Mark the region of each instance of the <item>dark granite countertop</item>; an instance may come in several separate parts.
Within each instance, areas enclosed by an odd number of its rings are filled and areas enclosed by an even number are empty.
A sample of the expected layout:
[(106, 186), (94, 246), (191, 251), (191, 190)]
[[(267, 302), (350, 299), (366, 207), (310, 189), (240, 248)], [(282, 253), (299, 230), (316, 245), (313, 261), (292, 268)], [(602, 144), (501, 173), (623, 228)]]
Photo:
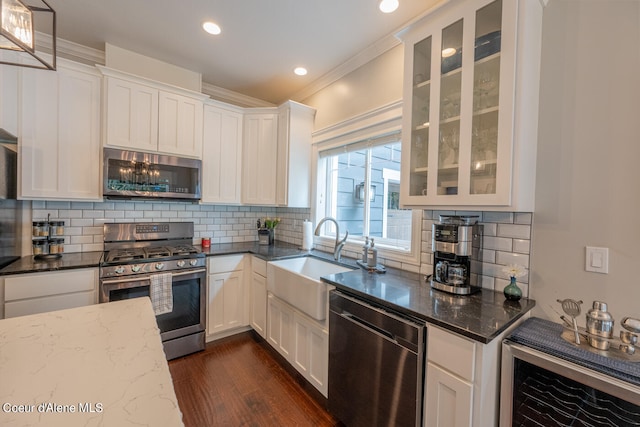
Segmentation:
[[(100, 262), (103, 252), (97, 251), (95, 252), (64, 253), (61, 258), (53, 260), (38, 260), (31, 256), (20, 257), (0, 270), (0, 276), (6, 275), (32, 273), (70, 269), (99, 267)], [(275, 259), (304, 256), (311, 254), (324, 256), (316, 251), (304, 251), (297, 245), (279, 242), (272, 246), (260, 245), (256, 242), (246, 242), (244, 243), (212, 244), (210, 248), (203, 248), (196, 246), (207, 256), (214, 256), (241, 253), (250, 253), (268, 261)]]
[(388, 269), (386, 274), (378, 274), (359, 269), (351, 272), (334, 274), (323, 277), (322, 280), (344, 292), (403, 314), (417, 318), (485, 344), (490, 342), (504, 331), (519, 318), (535, 306), (535, 300), (523, 299), (515, 303), (506, 301), (503, 293), (485, 289), (468, 296), (456, 296), (432, 289), (424, 280), (424, 276), (418, 274)]
[(197, 246), (202, 252), (208, 256), (215, 256), (228, 254), (245, 253), (249, 253), (267, 261), (275, 259), (279, 259), (304, 256), (319, 253), (316, 251), (309, 251), (300, 249), (301, 246), (277, 241), (275, 245), (259, 245), (258, 242), (245, 242), (243, 243), (233, 243), (213, 244), (208, 248)]
[(0, 270), (0, 276), (7, 275), (42, 272), (83, 268), (98, 268), (103, 252), (99, 251), (94, 252), (66, 253), (59, 258), (54, 260), (40, 260), (36, 259), (32, 256), (23, 256)]

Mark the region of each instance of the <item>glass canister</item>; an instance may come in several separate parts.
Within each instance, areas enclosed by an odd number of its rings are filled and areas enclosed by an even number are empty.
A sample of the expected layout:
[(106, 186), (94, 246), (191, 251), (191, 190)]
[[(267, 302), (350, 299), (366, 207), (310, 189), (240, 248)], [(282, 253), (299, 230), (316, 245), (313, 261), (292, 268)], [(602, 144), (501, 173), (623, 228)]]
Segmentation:
[(49, 235), (49, 223), (46, 221), (34, 221), (32, 224), (32, 236), (35, 237), (48, 237)]
[(33, 245), (33, 255), (36, 256), (46, 255), (49, 254), (49, 243), (46, 239), (43, 239), (39, 240), (34, 240), (32, 241)]
[(64, 221), (50, 221), (49, 224), (49, 232), (51, 236), (63, 236), (64, 234), (64, 225), (65, 225)]
[(60, 254), (64, 252), (64, 238), (51, 238), (49, 242), (49, 254)]

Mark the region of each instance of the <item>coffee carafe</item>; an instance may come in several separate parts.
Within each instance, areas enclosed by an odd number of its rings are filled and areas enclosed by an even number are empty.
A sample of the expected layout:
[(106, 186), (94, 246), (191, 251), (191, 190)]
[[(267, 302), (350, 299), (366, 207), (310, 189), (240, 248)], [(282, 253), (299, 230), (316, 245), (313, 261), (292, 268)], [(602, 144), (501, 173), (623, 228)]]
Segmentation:
[(432, 247), (434, 254), (434, 269), (430, 283), (433, 288), (458, 295), (467, 295), (479, 291), (481, 287), (482, 267), (482, 246), (483, 226), (477, 223), (478, 216), (459, 216), (441, 215), (439, 223), (434, 223), (432, 227)]

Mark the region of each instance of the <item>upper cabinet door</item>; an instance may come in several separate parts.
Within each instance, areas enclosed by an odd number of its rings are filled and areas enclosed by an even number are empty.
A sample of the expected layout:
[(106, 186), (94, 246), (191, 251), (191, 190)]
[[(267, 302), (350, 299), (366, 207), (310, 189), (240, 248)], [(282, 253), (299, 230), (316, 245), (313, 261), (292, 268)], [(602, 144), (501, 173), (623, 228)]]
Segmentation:
[(101, 76), (90, 67), (60, 61), (57, 72), (28, 69), (23, 69), (20, 74), (21, 108), (21, 120), (19, 144), (19, 199), (99, 200), (101, 196), (100, 135)]
[(243, 149), (242, 202), (247, 204), (264, 205), (276, 205), (276, 179), (277, 149), (278, 115), (276, 111), (261, 113), (248, 113), (244, 115)]
[(467, 0), (446, 5), (419, 21), (400, 35), (405, 44), (405, 60), (401, 203), (406, 206), (431, 206), (459, 208), (534, 211), (535, 155), (537, 139), (537, 118), (538, 78), (542, 6), (540, 2), (491, 0)]
[(203, 161), (202, 203), (215, 203), (240, 204), (241, 200), (242, 143), (242, 125), (243, 121), (242, 112), (230, 110), (213, 105), (205, 104), (204, 111), (203, 152), (202, 161)]
[(128, 149), (147, 151), (156, 151), (158, 147), (158, 99), (159, 93), (158, 89), (113, 77), (105, 77), (106, 93), (106, 132), (105, 145)]
[(158, 139), (158, 151), (184, 156), (201, 158), (202, 154), (203, 126), (203, 105), (202, 101), (177, 94), (159, 91), (159, 105), (158, 122), (159, 126)]

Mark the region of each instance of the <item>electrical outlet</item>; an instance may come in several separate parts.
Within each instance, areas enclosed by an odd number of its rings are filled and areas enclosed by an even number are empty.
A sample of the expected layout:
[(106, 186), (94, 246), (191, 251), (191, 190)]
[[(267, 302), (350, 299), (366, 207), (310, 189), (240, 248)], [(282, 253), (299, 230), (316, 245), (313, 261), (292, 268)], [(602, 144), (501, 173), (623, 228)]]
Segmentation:
[(586, 249), (585, 266), (585, 270), (589, 272), (595, 272), (597, 273), (608, 274), (608, 263), (609, 259), (608, 248), (596, 247), (591, 247), (587, 246)]

